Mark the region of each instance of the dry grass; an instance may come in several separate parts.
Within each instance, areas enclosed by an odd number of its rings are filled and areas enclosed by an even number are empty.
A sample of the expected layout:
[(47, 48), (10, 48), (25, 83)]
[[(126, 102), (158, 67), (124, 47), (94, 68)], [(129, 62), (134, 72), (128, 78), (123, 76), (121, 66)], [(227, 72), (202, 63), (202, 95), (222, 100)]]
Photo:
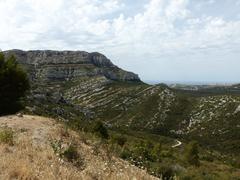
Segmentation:
[[(62, 125), (58, 124), (53, 120), (46, 118), (34, 116), (26, 116), (26, 115), (21, 118), (16, 116), (0, 117), (0, 126), (8, 126), (14, 130), (14, 145), (12, 146), (5, 144), (0, 144), (0, 179), (9, 179), (36, 180), (40, 179), (49, 180), (69, 179), (73, 180), (78, 179), (91, 180), (95, 179), (104, 180), (108, 179), (117, 180), (142, 180), (157, 179), (145, 173), (146, 172), (135, 167), (126, 162), (114, 157), (109, 157), (108, 153), (102, 147), (97, 154), (94, 151), (94, 147), (83, 142), (81, 139), (84, 139), (74, 132), (69, 130), (64, 129)], [(82, 161), (81, 167), (76, 166), (72, 163), (60, 158), (52, 149), (51, 142), (58, 139), (61, 143), (62, 148), (69, 147), (70, 144), (76, 147)]]
[(8, 144), (9, 145), (13, 145), (14, 141), (13, 143), (13, 132), (11, 128), (3, 127), (5, 128), (1, 128), (0, 131), (0, 143)]

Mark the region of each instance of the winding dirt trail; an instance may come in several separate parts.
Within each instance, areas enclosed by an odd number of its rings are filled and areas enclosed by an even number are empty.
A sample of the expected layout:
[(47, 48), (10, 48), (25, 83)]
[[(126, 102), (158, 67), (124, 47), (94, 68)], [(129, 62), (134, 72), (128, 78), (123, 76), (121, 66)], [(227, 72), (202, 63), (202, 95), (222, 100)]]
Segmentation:
[(182, 142), (178, 140), (176, 140), (176, 144), (171, 147), (174, 148), (178, 147), (182, 145)]

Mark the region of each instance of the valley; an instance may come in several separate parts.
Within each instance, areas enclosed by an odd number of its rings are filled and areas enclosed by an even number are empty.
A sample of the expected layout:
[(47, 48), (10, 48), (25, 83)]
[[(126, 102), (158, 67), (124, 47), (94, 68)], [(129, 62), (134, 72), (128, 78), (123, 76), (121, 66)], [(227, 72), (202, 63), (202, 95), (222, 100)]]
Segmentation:
[[(27, 97), (24, 113), (54, 118), (65, 124), (76, 131), (83, 132), (90, 132), (93, 124), (98, 121), (104, 124), (112, 136), (122, 136), (127, 138), (127, 142), (124, 148), (117, 147), (113, 150), (115, 154), (139, 167), (147, 168), (148, 172), (161, 178), (161, 173), (165, 167), (160, 165), (168, 165), (173, 172), (181, 177), (184, 172), (191, 178), (210, 178), (217, 179), (223, 176), (227, 179), (238, 179), (239, 175), (240, 159), (239, 155), (240, 149), (240, 97), (238, 93), (232, 93), (232, 89), (238, 89), (234, 86), (228, 88), (224, 87), (215, 89), (206, 88), (195, 90), (170, 87), (163, 84), (155, 85), (149, 85), (141, 81), (138, 75), (123, 70), (114, 65), (109, 59), (99, 53), (93, 53), (66, 51), (62, 52), (52, 51), (32, 51), (26, 52), (18, 50), (3, 52), (8, 56), (13, 53), (17, 60), (28, 73), (31, 80), (31, 89)], [(182, 154), (185, 148), (190, 141), (198, 141), (200, 148), (199, 153), (201, 164), (200, 169), (195, 169), (184, 162)], [(147, 151), (146, 159), (139, 159), (145, 151), (137, 149), (140, 147), (152, 150), (161, 143), (161, 160), (158, 160)]]

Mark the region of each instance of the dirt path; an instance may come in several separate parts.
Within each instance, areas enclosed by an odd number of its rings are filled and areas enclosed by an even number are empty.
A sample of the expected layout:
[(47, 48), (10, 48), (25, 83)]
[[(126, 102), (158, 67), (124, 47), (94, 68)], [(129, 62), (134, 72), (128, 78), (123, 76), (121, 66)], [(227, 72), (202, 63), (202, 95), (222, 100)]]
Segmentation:
[(178, 147), (182, 145), (182, 142), (178, 140), (176, 140), (176, 144), (171, 147), (174, 148)]

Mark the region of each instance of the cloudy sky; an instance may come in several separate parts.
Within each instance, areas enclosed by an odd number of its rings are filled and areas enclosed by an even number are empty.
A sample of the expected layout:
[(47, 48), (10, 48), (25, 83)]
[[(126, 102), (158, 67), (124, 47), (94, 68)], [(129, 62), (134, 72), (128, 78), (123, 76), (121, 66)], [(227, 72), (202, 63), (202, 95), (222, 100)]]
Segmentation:
[(143, 80), (148, 81), (183, 81), (187, 82), (191, 81), (200, 82), (240, 82), (240, 0), (40, 0), (0, 0), (0, 47), (2, 50), (13, 49), (22, 49), (26, 50), (35, 49), (76, 50), (83, 50), (91, 52), (96, 51), (101, 52), (111, 59), (114, 63), (123, 68), (138, 73)]

